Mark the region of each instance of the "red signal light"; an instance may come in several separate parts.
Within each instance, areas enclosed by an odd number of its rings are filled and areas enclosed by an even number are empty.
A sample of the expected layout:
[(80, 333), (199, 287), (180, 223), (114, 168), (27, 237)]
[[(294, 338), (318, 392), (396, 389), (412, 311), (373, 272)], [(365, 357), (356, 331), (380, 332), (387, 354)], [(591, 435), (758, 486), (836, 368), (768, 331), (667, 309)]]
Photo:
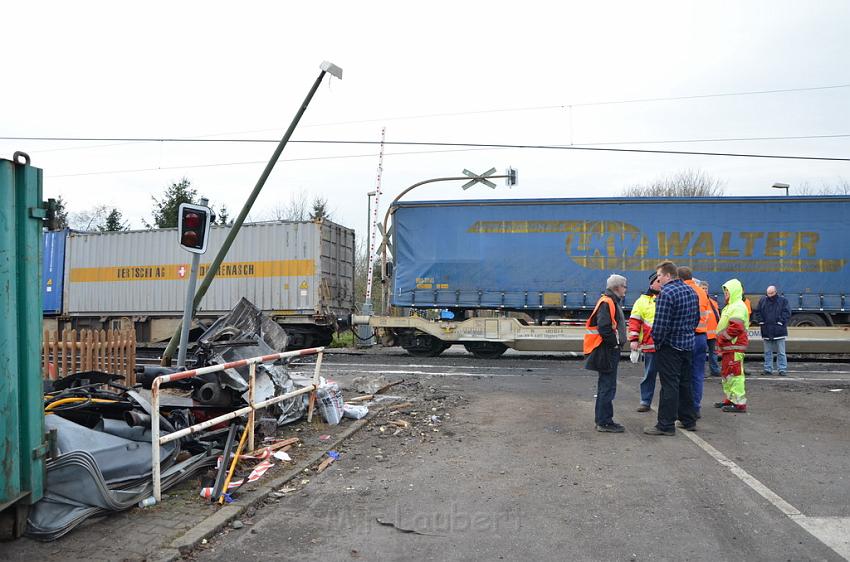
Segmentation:
[(183, 220), (183, 226), (186, 228), (198, 228), (201, 224), (201, 217), (198, 213), (189, 212), (184, 215)]
[(181, 240), (181, 244), (185, 246), (194, 247), (198, 246), (199, 238), (199, 234), (194, 231), (188, 231), (183, 234)]

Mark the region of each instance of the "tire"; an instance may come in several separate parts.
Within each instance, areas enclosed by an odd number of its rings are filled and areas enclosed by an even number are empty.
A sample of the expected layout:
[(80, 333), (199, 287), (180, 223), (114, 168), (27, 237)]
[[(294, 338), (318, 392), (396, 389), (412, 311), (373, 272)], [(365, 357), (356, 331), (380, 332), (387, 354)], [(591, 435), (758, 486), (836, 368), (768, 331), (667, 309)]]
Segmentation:
[(504, 354), (508, 347), (503, 344), (498, 342), (470, 342), (463, 345), (467, 351), (473, 354), (474, 357), (481, 359), (495, 359)]
[(440, 355), (447, 347), (443, 341), (435, 337), (421, 333), (411, 338), (406, 338), (406, 343), (403, 347), (409, 354), (415, 357), (435, 357)]
[(793, 314), (788, 324), (789, 327), (825, 327), (827, 324), (823, 317), (817, 314)]

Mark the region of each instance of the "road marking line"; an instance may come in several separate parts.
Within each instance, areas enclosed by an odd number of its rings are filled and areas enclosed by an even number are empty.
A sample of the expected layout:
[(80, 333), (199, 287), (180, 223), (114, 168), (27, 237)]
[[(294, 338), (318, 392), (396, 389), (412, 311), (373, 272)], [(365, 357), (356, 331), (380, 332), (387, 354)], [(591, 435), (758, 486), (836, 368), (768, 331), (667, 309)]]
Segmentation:
[(804, 378), (792, 377), (768, 378), (757, 378), (752, 376), (747, 378), (747, 383), (758, 381), (779, 383), (788, 381), (803, 382), (850, 382), (849, 378)]
[(840, 556), (846, 560), (850, 560), (850, 517), (807, 517), (797, 509), (711, 445), (693, 432), (679, 431), (713, 458), (720, 464), (726, 467), (743, 482), (806, 531)]
[[(533, 371), (546, 370), (542, 368), (518, 367), (505, 367), (483, 366), (477, 366), (471, 365), (464, 368), (469, 369), (503, 370), (521, 370), (526, 371), (531, 370)], [(342, 363), (326, 359), (322, 366), (347, 366), (362, 367), (364, 363)], [(415, 368), (444, 368), (448, 365), (442, 364), (407, 364), (406, 367)], [(398, 364), (388, 364), (372, 363), (368, 366), (377, 367), (398, 367)]]
[(481, 373), (459, 372), (438, 372), (410, 370), (400, 370), (364, 369), (360, 368), (357, 373), (385, 374), (394, 375), (425, 375), (451, 377), (455, 376), (460, 377), (480, 377), (484, 378), (497, 377), (517, 377), (526, 376), (526, 373), (507, 374), (505, 373)]

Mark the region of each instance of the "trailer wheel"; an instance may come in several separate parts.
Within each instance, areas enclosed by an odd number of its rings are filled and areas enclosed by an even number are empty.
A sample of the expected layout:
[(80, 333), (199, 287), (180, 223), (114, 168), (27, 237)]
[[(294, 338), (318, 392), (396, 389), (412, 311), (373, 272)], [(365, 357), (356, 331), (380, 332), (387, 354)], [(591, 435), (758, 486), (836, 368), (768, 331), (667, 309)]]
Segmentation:
[(409, 354), (415, 357), (435, 357), (441, 354), (447, 347), (443, 341), (435, 337), (425, 334), (420, 333), (412, 337), (403, 339), (405, 342), (402, 346)]
[(481, 359), (494, 359), (499, 357), (507, 351), (507, 346), (501, 343), (495, 342), (471, 342), (463, 344), (468, 352), (472, 353), (474, 357)]
[(823, 318), (819, 315), (815, 314), (793, 314), (788, 324), (789, 327), (823, 327), (827, 325)]

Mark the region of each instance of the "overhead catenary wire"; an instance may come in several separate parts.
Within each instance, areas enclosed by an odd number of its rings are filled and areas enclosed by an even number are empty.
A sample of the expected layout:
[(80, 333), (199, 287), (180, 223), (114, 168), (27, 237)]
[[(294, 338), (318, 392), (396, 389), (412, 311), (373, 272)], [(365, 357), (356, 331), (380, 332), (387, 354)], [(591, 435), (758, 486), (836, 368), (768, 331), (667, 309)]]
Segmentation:
[[(801, 155), (718, 152), (710, 151), (692, 151), (606, 147), (581, 145), (512, 144), (487, 143), (439, 142), (409, 141), (386, 141), (385, 145), (453, 148), (470, 149), (511, 149), (534, 150), (562, 150), (625, 153), (680, 155), (795, 160), (845, 162), (850, 161), (849, 157), (836, 157)], [(338, 145), (380, 145), (381, 141), (367, 140), (290, 140), (294, 143)], [(122, 139), (143, 142), (201, 142), (222, 141), (222, 139), (147, 139), (137, 138), (135, 139)], [(255, 162), (244, 162), (242, 163), (219, 163), (189, 166), (172, 166), (167, 169), (247, 164)], [(313, 160), (361, 157), (364, 155), (342, 155), (304, 158), (300, 160)], [(266, 139), (228, 139), (233, 142), (271, 142)], [(65, 174), (61, 177), (75, 175), (94, 175), (100, 172), (88, 172), (77, 174)], [(138, 169), (110, 173), (128, 173), (138, 171), (150, 171), (150, 169)], [(91, 140), (123, 140), (121, 139), (87, 139)], [(50, 137), (51, 140), (56, 140), (60, 137)], [(6, 140), (1, 136), (0, 140)]]
[[(483, 114), (547, 110), (561, 110), (585, 107), (642, 103), (648, 103), (729, 97), (832, 90), (846, 88), (850, 88), (850, 84), (835, 84), (831, 85), (732, 92), (639, 98), (586, 102), (565, 102), (558, 104), (522, 107), (487, 109), (375, 118), (335, 122), (304, 124), (301, 128), (370, 123), (381, 121), (408, 120)], [(275, 128), (244, 131), (233, 133), (215, 133), (193, 137), (198, 141), (204, 140), (211, 141), (220, 140), (208, 138), (228, 134), (251, 134), (260, 132), (279, 131)], [(87, 141), (96, 139), (74, 138), (0, 137), (0, 140), (72, 140)], [(90, 147), (63, 147), (47, 149), (44, 151), (60, 151), (92, 148)], [(148, 141), (147, 138), (137, 140), (119, 140), (118, 143), (123, 144)], [(794, 137), (770, 137), (773, 138), (825, 138), (833, 135), (824, 136)], [(223, 139), (222, 142), (236, 142)], [(676, 141), (678, 142), (701, 142), (695, 141)], [(102, 147), (116, 146), (113, 144)]]

